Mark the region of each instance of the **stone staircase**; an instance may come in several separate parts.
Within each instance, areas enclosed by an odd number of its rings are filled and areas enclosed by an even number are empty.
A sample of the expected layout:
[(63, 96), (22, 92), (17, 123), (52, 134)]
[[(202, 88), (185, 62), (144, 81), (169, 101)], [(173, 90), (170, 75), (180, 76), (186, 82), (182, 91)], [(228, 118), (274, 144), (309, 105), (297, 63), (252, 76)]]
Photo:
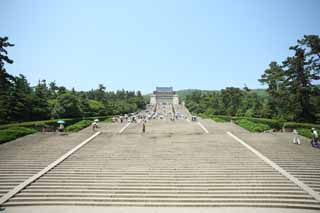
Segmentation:
[[(240, 137), (246, 140), (248, 144), (254, 147), (287, 171), (312, 188), (320, 194), (320, 149), (312, 148), (308, 139), (302, 137), (300, 138), (302, 143), (301, 145), (297, 145), (292, 143), (293, 136), (289, 133), (274, 133), (272, 134), (264, 133), (259, 135), (255, 134), (240, 134)], [(257, 141), (257, 136), (259, 138)]]
[(72, 134), (63, 136), (53, 133), (38, 133), (20, 138), (14, 141), (6, 143), (0, 145), (0, 197), (19, 184), (42, 169), (72, 148), (81, 142), (80, 139), (89, 137), (92, 133), (86, 130), (81, 133)]
[(183, 120), (174, 122), (153, 120), (147, 123), (147, 132), (142, 135), (139, 124), (132, 125), (121, 134), (110, 133), (107, 126), (100, 129), (105, 132), (93, 140), (42, 177), (27, 187), (7, 202), (4, 206), (51, 205), (84, 205), (107, 206), (200, 207), (269, 207), (311, 209), (320, 210), (320, 203), (292, 182), (265, 163), (254, 154), (223, 132), (223, 128), (213, 133), (205, 134), (196, 123)]

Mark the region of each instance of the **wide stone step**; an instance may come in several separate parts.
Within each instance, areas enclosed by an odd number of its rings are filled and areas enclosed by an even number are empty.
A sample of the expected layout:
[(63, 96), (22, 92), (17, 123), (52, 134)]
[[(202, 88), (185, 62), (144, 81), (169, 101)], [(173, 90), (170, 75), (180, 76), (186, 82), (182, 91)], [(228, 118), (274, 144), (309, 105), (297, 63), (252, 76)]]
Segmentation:
[(142, 207), (250, 207), (273, 208), (287, 208), (306, 209), (310, 209), (319, 210), (320, 206), (313, 204), (307, 204), (285, 203), (270, 203), (261, 201), (259, 202), (253, 202), (249, 201), (245, 202), (240, 202), (236, 201), (232, 202), (207, 202), (209, 203), (203, 202), (199, 203), (181, 202), (147, 202), (143, 201), (139, 202), (115, 202), (113, 201), (109, 202), (105, 201), (103, 202), (89, 201), (83, 202), (85, 201), (29, 201), (25, 202), (17, 201), (10, 201), (4, 205), (5, 207), (14, 206), (35, 206), (52, 205), (56, 206), (63, 205), (69, 205), (82, 206), (80, 205), (89, 206), (113, 206)]
[(280, 194), (285, 195), (289, 194), (290, 195), (297, 195), (310, 196), (305, 192), (299, 189), (293, 190), (272, 190), (267, 189), (263, 190), (255, 189), (247, 190), (249, 189), (226, 190), (207, 190), (208, 189), (186, 190), (174, 189), (165, 191), (163, 190), (147, 190), (141, 189), (143, 190), (117, 189), (118, 188), (105, 190), (103, 189), (67, 189), (67, 191), (63, 189), (49, 188), (37, 189), (39, 188), (29, 188), (24, 190), (20, 194), (24, 193), (28, 194), (39, 193), (39, 194), (46, 193), (60, 193), (65, 194), (74, 193), (87, 194), (85, 193), (91, 194), (89, 193), (98, 194), (106, 194), (110, 193), (115, 194), (182, 194), (186, 195), (190, 194), (190, 195), (213, 194), (224, 194), (227, 192), (229, 194), (271, 194), (278, 195)]
[(120, 190), (160, 190), (164, 191), (179, 190), (181, 191), (186, 190), (209, 190), (207, 191), (214, 190), (229, 190), (233, 191), (242, 190), (276, 190), (281, 191), (281, 190), (285, 191), (289, 190), (298, 191), (302, 189), (296, 186), (275, 186), (255, 185), (241, 186), (237, 185), (233, 186), (226, 185), (216, 186), (218, 185), (212, 186), (213, 185), (207, 186), (196, 186), (198, 187), (190, 186), (178, 186), (180, 187), (174, 186), (153, 186), (145, 185), (137, 187), (138, 186), (116, 186), (112, 185), (108, 186), (94, 185), (87, 186), (81, 185), (74, 185), (74, 186), (66, 184), (67, 185), (39, 185), (35, 183), (29, 186), (28, 189), (51, 189), (49, 188), (58, 189), (64, 189), (67, 191), (71, 189), (79, 189), (94, 190), (98, 189), (109, 190), (115, 189)]
[(206, 198), (208, 199), (200, 198), (186, 198), (182, 197), (176, 198), (161, 198), (161, 199), (149, 197), (136, 197), (132, 198), (132, 197), (127, 198), (109, 197), (22, 197), (18, 196), (12, 198), (11, 201), (68, 201), (102, 201), (125, 202), (137, 202), (141, 201), (146, 202), (152, 201), (159, 202), (189, 202), (193, 203), (210, 202), (247, 202), (245, 201), (256, 202), (277, 203), (301, 203), (318, 204), (320, 208), (320, 203), (312, 199), (291, 199), (283, 198), (279, 199), (275, 198), (255, 198), (241, 197), (236, 199), (234, 198)]
[[(100, 180), (95, 179), (93, 180), (74, 180), (70, 179), (66, 180), (45, 180), (41, 179), (37, 181), (37, 184), (69, 184), (71, 183), (76, 185), (77, 184), (146, 184), (150, 185), (157, 184), (169, 184), (167, 185), (183, 184), (194, 185), (192, 184), (207, 185), (230, 184), (235, 184), (233, 183), (242, 184), (267, 184), (265, 185), (279, 184), (284, 185), (282, 184), (288, 185), (288, 180), (259, 180), (255, 179), (239, 180), (231, 179), (233, 180), (219, 180), (215, 179), (211, 180), (202, 180), (198, 181), (190, 180), (170, 180), (172, 181), (166, 180), (168, 181), (160, 180), (152, 180), (148, 179), (142, 180), (135, 179), (137, 180), (123, 180), (119, 179), (111, 180), (110, 179)], [(17, 183), (22, 181), (10, 181), (11, 184), (12, 183)], [(4, 184), (9, 182), (0, 182), (0, 185)], [(312, 184), (315, 185), (317, 184)]]
[(272, 174), (278, 174), (279, 176), (279, 173), (273, 170), (254, 170), (256, 169), (248, 170), (220, 170), (204, 172), (188, 173), (174, 172), (173, 170), (171, 173), (165, 172), (162, 173), (158, 172), (136, 172), (132, 171), (124, 172), (116, 172), (100, 170), (98, 171), (87, 171), (75, 170), (59, 171), (55, 169), (51, 171), (47, 174), (62, 174), (66, 175), (75, 174), (79, 174), (84, 175), (89, 174), (110, 175), (134, 175), (138, 176), (151, 175), (166, 176), (179, 175), (184, 176), (182, 175), (188, 176), (192, 175), (193, 176), (203, 176), (221, 174), (264, 174), (268, 173), (269, 175)]
[[(64, 180), (67, 178), (72, 181), (83, 180), (124, 180), (128, 181), (132, 180), (149, 181), (147, 180), (154, 181), (158, 180), (161, 181), (176, 181), (174, 180), (181, 181), (185, 181), (192, 180), (196, 181), (221, 180), (241, 180), (239, 181), (246, 180), (254, 179), (257, 180), (268, 180), (272, 181), (279, 180), (286, 180), (287, 182), (287, 179), (283, 177), (278, 175), (276, 176), (263, 176), (265, 175), (258, 176), (248, 175), (244, 176), (236, 175), (215, 175), (207, 177), (182, 177), (178, 176), (172, 177), (152, 177), (148, 176), (144, 177), (120, 176), (115, 176), (117, 177), (111, 176), (62, 176), (48, 175), (43, 177), (42, 177), (38, 180), (41, 181), (45, 181), (43, 180), (50, 181), (55, 181)], [(23, 178), (17, 178), (15, 179), (9, 179), (12, 180), (23, 180)], [(1, 178), (0, 176), (0, 181), (4, 181)], [(318, 179), (314, 179), (315, 182)]]
[[(255, 182), (251, 183), (247, 182), (242, 183), (238, 182), (228, 182), (226, 185), (226, 182), (222, 183), (207, 184), (207, 183), (175, 183), (165, 183), (139, 182), (123, 183), (119, 182), (118, 184), (123, 187), (141, 187), (145, 186), (158, 187), (166, 187), (166, 186), (170, 187), (174, 186), (175, 187), (204, 187), (213, 186), (217, 187), (232, 186), (241, 186), (243, 187), (248, 186), (246, 187), (255, 186), (276, 187), (283, 187), (292, 186), (296, 187), (296, 185), (290, 182), (278, 183), (259, 182)], [(102, 186), (100, 187), (108, 186), (112, 186), (116, 184), (115, 182), (104, 182), (98, 183), (94, 182), (86, 183), (62, 182), (52, 182), (54, 183), (47, 182), (43, 182), (37, 181), (37, 182), (32, 184), (32, 185), (43, 186), (84, 186), (82, 185), (89, 186)]]
[(300, 199), (313, 199), (312, 197), (304, 194), (272, 194), (268, 193), (262, 194), (243, 194), (245, 193), (221, 194), (223, 193), (218, 194), (214, 193), (210, 194), (202, 194), (168, 193), (164, 193), (160, 194), (158, 193), (154, 193), (150, 194), (147, 192), (143, 194), (139, 193), (136, 194), (132, 193), (123, 193), (119, 194), (107, 192), (103, 193), (65, 193), (66, 192), (58, 193), (38, 193), (24, 192), (17, 195), (19, 198), (26, 197), (30, 198), (33, 197), (43, 198), (44, 197), (89, 197), (87, 198), (96, 197), (101, 197), (124, 198), (146, 198), (144, 197), (151, 198), (277, 198)]

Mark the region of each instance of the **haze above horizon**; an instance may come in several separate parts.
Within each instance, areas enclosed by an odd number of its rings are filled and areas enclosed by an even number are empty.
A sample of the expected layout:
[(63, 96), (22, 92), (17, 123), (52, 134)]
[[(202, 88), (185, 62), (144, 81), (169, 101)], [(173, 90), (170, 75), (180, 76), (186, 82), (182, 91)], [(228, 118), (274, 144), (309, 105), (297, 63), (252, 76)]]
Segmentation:
[(320, 1), (314, 0), (286, 0), (278, 1), (272, 0), (256, 1), (252, 0), (232, 1), (172, 1), (168, 0), (158, 1), (53, 1), (27, 0), (29, 1), (8, 0), (1, 2), (0, 24), (1, 36), (8, 36), (10, 42), (16, 46), (8, 48), (10, 58), (14, 59), (14, 64), (6, 66), (8, 72), (15, 75), (24, 74), (33, 86), (38, 80), (45, 79), (49, 82), (55, 80), (57, 84), (80, 90), (89, 90), (103, 84), (110, 90), (124, 89), (131, 90), (140, 90), (144, 93), (150, 93), (158, 86), (173, 86), (174, 90), (186, 89), (190, 88), (194, 89), (217, 90), (228, 86), (243, 87), (245, 83), (250, 88), (262, 88), (258, 80), (272, 60), (280, 62), (290, 55), (289, 46), (296, 44), (296, 40), (301, 38), (306, 34), (320, 34), (319, 19)]

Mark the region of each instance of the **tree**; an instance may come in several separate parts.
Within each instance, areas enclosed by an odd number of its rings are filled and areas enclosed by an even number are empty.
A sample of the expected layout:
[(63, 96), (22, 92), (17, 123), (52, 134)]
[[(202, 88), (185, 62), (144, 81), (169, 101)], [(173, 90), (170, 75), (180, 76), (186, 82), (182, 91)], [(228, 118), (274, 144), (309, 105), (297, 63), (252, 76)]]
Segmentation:
[(57, 99), (56, 105), (54, 106), (53, 113), (52, 113), (54, 117), (61, 118), (67, 118), (80, 117), (82, 116), (82, 112), (80, 106), (80, 104), (78, 98), (73, 94), (69, 92), (68, 92), (59, 96)]
[(221, 91), (221, 99), (224, 106), (226, 110), (226, 114), (228, 115), (235, 116), (241, 103), (241, 101), (243, 96), (243, 92), (238, 88), (232, 87), (228, 87), (222, 90)]
[(262, 84), (266, 84), (268, 85), (267, 92), (268, 92), (270, 96), (269, 100), (264, 104), (269, 105), (263, 108), (268, 109), (268, 112), (272, 112), (271, 116), (274, 117), (278, 118), (282, 117), (286, 115), (286, 117), (290, 111), (291, 113), (291, 110), (289, 101), (289, 92), (285, 84), (286, 76), (285, 69), (284, 71), (283, 66), (280, 65), (276, 62), (274, 61), (269, 64), (269, 66), (259, 80)]
[(14, 86), (12, 89), (10, 100), (11, 105), (10, 110), (10, 120), (17, 121), (27, 121), (31, 119), (32, 107), (32, 91), (26, 78), (24, 75), (20, 74), (20, 75), (15, 77), (14, 82)]
[(13, 62), (14, 61), (7, 56), (8, 53), (6, 49), (7, 47), (11, 47), (15, 45), (13, 43), (12, 45), (9, 41), (8, 43), (8, 37), (0, 37), (0, 69), (3, 70), (4, 68), (5, 63), (12, 64)]
[(49, 85), (49, 89), (50, 97), (51, 99), (55, 99), (57, 97), (59, 88), (56, 84), (54, 80), (53, 82), (50, 82)]
[(6, 123), (10, 120), (10, 116), (11, 98), (11, 89), (13, 88), (14, 84), (14, 77), (6, 72), (5, 66), (4, 68), (5, 63), (11, 64), (14, 62), (7, 55), (8, 53), (6, 49), (8, 47), (14, 46), (14, 45), (8, 42), (8, 37), (0, 37), (0, 123)]
[(51, 111), (50, 106), (48, 101), (49, 99), (49, 95), (50, 93), (47, 87), (45, 79), (41, 81), (40, 80), (38, 84), (34, 89), (34, 91), (32, 99), (32, 120), (44, 120), (49, 119), (51, 115)]
[(316, 120), (316, 112), (320, 112), (320, 108), (317, 104), (317, 98), (314, 98), (320, 95), (319, 90), (315, 85), (315, 81), (320, 79), (319, 75), (320, 69), (320, 40), (319, 36), (313, 35), (305, 35), (303, 39), (297, 41), (298, 44), (289, 48), (289, 49), (294, 51), (294, 55), (285, 60), (282, 65), (279, 65), (275, 62), (271, 62), (268, 68), (258, 81), (264, 84), (268, 84), (268, 88), (267, 90), (270, 95), (269, 101), (267, 103), (268, 107), (264, 106), (264, 112), (272, 110), (274, 117), (283, 118), (290, 120), (312, 122)]
[(295, 51), (294, 56), (288, 57), (286, 61), (283, 62), (284, 66), (286, 69), (285, 73), (287, 78), (286, 79), (285, 84), (287, 87), (291, 97), (291, 103), (293, 107), (294, 116), (294, 120), (301, 121), (311, 121), (315, 120), (313, 108), (310, 101), (313, 89), (312, 80), (314, 80), (313, 70), (311, 68), (311, 60), (306, 61), (305, 50), (297, 46), (289, 48)]
[(297, 47), (304, 50), (306, 59), (310, 61), (310, 68), (312, 71), (311, 76), (312, 74), (313, 79), (320, 80), (319, 71), (320, 73), (320, 37), (317, 35), (304, 35), (304, 38), (300, 40), (298, 40), (298, 44)]

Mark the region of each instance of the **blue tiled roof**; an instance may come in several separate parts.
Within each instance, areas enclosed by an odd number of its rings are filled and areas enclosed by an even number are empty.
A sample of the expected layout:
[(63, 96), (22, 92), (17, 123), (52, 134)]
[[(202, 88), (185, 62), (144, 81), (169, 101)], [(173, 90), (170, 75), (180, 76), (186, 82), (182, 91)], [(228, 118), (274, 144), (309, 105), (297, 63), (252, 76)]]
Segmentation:
[(166, 92), (170, 93), (173, 92), (173, 87), (156, 87), (156, 92), (165, 92), (168, 93)]

